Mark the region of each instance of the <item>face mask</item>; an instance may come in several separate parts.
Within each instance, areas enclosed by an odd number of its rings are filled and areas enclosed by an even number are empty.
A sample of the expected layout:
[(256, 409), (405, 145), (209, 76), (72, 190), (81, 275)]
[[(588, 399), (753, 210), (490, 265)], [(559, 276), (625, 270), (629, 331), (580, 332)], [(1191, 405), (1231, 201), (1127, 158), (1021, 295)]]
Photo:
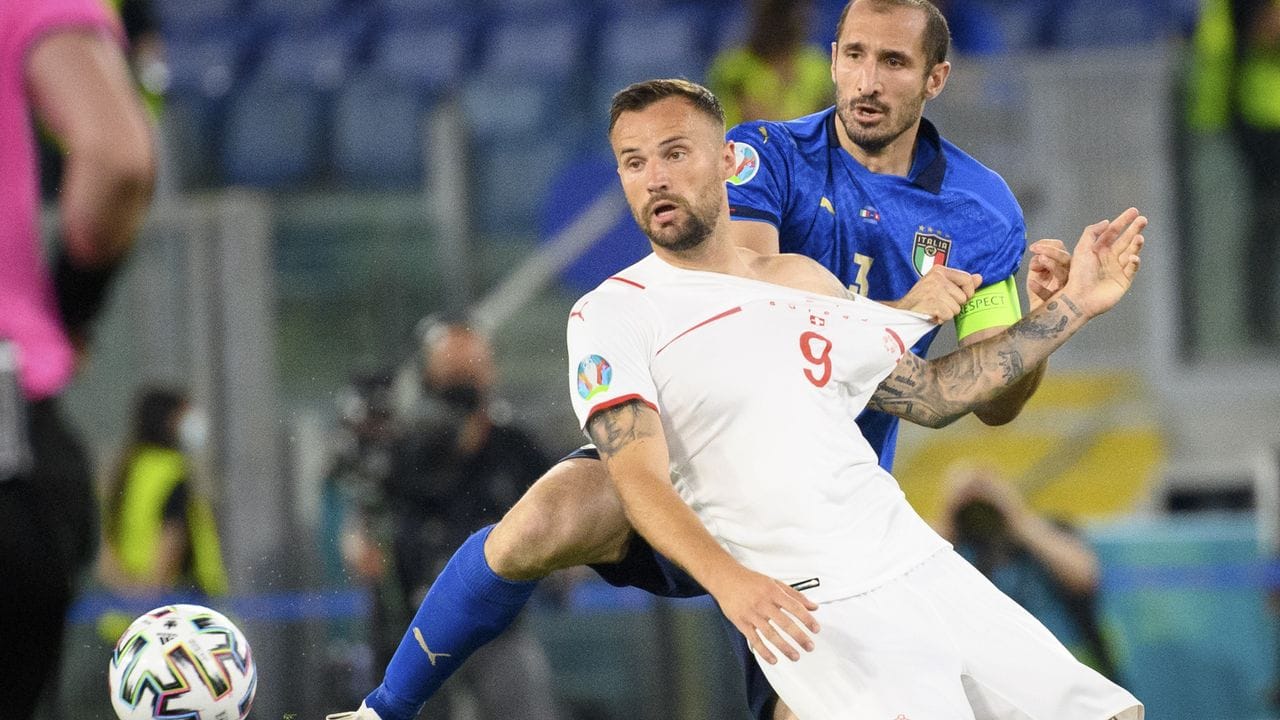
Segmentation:
[(207, 443), (209, 431), (207, 418), (202, 410), (192, 408), (185, 413), (179, 423), (177, 430), (178, 441), (181, 447), (188, 452), (201, 452)]
[(440, 399), (454, 411), (469, 414), (480, 408), (482, 404), (482, 395), (480, 390), (477, 386), (467, 383), (461, 383), (442, 387), (437, 389), (435, 393)]

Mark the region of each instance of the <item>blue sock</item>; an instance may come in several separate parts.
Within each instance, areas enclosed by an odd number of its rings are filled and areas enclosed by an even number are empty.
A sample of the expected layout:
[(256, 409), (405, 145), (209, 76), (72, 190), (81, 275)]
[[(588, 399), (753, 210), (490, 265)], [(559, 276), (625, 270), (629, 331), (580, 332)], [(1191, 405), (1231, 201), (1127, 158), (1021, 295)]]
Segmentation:
[(484, 557), (484, 542), (494, 526), (490, 525), (473, 534), (455, 553), (429, 590), (387, 668), (382, 684), (367, 697), (365, 703), (385, 720), (413, 720), (423, 705), (475, 650), (499, 635), (513, 622), (532, 594), (538, 581), (516, 582), (507, 580), (494, 573)]

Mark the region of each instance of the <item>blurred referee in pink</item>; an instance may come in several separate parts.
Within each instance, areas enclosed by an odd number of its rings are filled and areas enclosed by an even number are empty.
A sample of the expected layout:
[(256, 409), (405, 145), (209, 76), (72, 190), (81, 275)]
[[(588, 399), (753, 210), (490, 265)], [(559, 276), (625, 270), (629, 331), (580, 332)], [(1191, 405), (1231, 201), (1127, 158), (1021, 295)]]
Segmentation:
[[(88, 457), (59, 417), (55, 399), (71, 380), (90, 325), (104, 301), (109, 284), (143, 218), (154, 185), (155, 163), (151, 129), (133, 87), (124, 57), (122, 28), (102, 0), (0, 0), (0, 693), (6, 717), (28, 720), (57, 667), (66, 615), (78, 573), (93, 556), (98, 518)], [(46, 258), (39, 234), (38, 175), (33, 117), (55, 135), (65, 155), (65, 172), (59, 198), (59, 238)]]

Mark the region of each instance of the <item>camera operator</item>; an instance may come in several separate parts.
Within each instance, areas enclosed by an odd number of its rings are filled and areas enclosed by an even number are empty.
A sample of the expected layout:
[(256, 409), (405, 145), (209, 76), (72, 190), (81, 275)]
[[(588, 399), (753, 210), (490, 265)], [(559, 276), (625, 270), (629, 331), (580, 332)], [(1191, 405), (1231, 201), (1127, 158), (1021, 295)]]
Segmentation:
[[(423, 401), (396, 443), (382, 496), (392, 525), (391, 564), (404, 608), (417, 608), (424, 593), (458, 547), (475, 529), (496, 522), (550, 464), (548, 456), (527, 432), (502, 420), (493, 396), (498, 376), (491, 346), (485, 338), (460, 322), (437, 322), (423, 332)], [(549, 666), (542, 650), (528, 630), (518, 626), (483, 652), (474, 655), (439, 699), (427, 704), (426, 717), (449, 717), (438, 705), (458, 698), (465, 687), (483, 719), (520, 717), (535, 720), (556, 718)], [(399, 619), (394, 627), (402, 629), (412, 615)]]
[(994, 584), (1044, 624), (1076, 657), (1113, 680), (1118, 679), (1115, 667), (1102, 636), (1097, 617), (1097, 598), (1101, 569), (1096, 555), (1070, 525), (1043, 517), (1030, 508), (1017, 490), (989, 466), (957, 465), (948, 474), (944, 515), (939, 531), (960, 553)]

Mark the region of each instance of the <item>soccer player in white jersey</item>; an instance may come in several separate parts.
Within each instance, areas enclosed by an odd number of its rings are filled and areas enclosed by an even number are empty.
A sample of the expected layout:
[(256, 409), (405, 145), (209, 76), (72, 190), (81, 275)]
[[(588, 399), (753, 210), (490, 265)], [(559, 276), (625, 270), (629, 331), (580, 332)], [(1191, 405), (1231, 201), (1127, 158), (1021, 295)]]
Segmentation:
[(852, 297), (826, 269), (801, 255), (756, 255), (731, 243), (724, 179), (733, 173), (733, 152), (725, 143), (722, 111), (709, 91), (686, 81), (659, 80), (633, 85), (615, 97), (610, 134), (621, 181), (636, 220), (651, 240), (654, 254), (607, 281), (576, 303), (567, 325), (572, 395), (581, 424), (598, 447), (632, 525), (653, 547), (687, 571), (714, 597), (729, 620), (744, 634), (789, 711), (802, 720), (976, 718), (1139, 719), (1144, 709), (1132, 695), (1079, 662), (1045, 629), (958, 556), (915, 514), (852, 421), (865, 406), (884, 409), (916, 422), (943, 425), (1016, 381), (1086, 323), (1118, 302), (1136, 273), (1145, 220), (1134, 210), (1086, 229), (1076, 247), (1066, 285), (1056, 296), (1003, 333), (930, 362), (904, 350), (931, 327), (926, 318)]

